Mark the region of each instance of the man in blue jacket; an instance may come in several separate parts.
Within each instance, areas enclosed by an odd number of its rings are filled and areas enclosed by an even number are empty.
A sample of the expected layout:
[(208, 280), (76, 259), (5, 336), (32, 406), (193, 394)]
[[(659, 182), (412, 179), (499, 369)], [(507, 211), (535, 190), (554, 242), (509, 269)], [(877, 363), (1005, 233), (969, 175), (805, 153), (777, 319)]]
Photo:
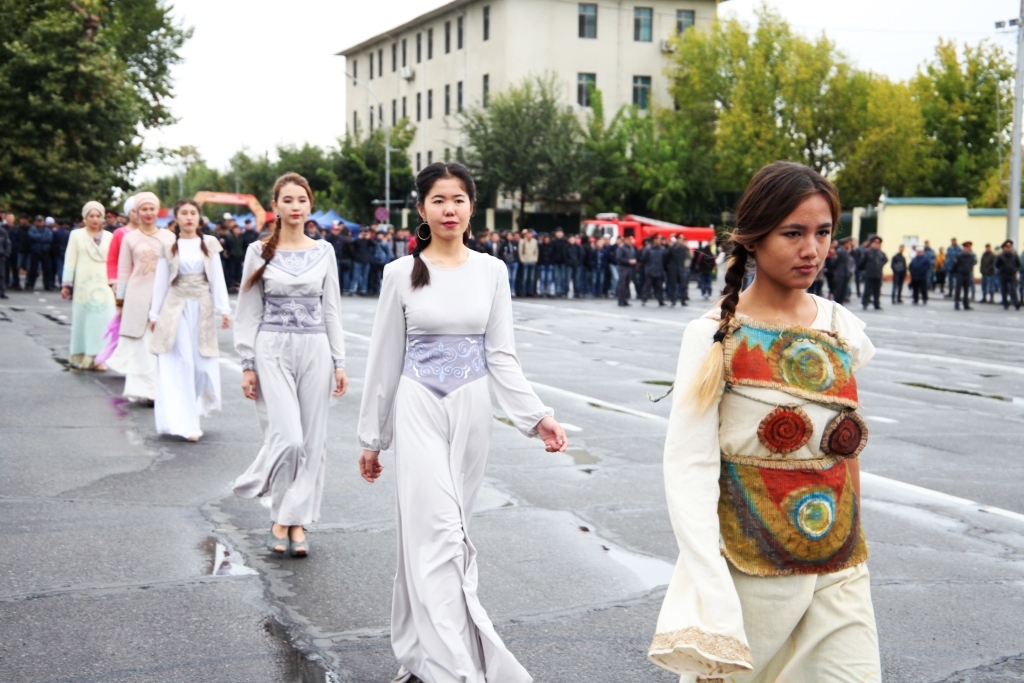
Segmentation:
[(28, 230), (29, 250), (28, 268), (26, 276), (26, 289), (30, 291), (34, 289), (40, 269), (42, 270), (44, 289), (48, 291), (52, 290), (52, 266), (51, 251), (53, 236), (52, 226), (54, 225), (54, 219), (37, 216), (34, 225)]
[(913, 304), (917, 306), (920, 297), (922, 303), (926, 306), (928, 301), (929, 281), (929, 275), (932, 271), (932, 261), (923, 250), (918, 249), (914, 257), (909, 264), (909, 270), (911, 287), (913, 298)]

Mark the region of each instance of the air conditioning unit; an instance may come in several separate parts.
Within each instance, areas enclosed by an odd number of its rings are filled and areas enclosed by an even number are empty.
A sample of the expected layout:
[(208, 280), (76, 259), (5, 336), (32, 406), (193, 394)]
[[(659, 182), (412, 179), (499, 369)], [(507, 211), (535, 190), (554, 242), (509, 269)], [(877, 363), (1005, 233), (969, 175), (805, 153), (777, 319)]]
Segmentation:
[(413, 80), (415, 73), (413, 67), (409, 66), (404, 66), (400, 68), (400, 77), (405, 80)]
[(660, 42), (660, 48), (663, 53), (675, 53), (675, 47), (670, 40), (666, 39), (662, 39)]

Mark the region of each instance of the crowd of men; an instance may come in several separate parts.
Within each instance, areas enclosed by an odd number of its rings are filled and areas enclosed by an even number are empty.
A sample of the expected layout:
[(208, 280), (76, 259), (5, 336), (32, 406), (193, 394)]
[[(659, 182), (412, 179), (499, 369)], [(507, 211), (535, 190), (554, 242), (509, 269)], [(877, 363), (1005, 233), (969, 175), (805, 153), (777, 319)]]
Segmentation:
[[(913, 304), (927, 305), (930, 292), (936, 291), (953, 300), (955, 310), (972, 310), (971, 302), (994, 303), (997, 291), (1004, 309), (1014, 308), (1020, 310), (1024, 296), (1024, 278), (1021, 274), (1022, 255), (1016, 254), (1012, 240), (1005, 240), (996, 252), (991, 244), (986, 244), (979, 260), (970, 240), (960, 243), (953, 237), (949, 246), (934, 250), (928, 241), (913, 247), (913, 254), (907, 255), (905, 245), (900, 244), (891, 259), (882, 250), (882, 239), (874, 234), (857, 247), (850, 236), (833, 243), (824, 267), (811, 290), (820, 295), (827, 282), (831, 298), (846, 303), (851, 301), (851, 279), (855, 285), (857, 297), (865, 310), (870, 306), (879, 310), (884, 267), (888, 265), (892, 275), (891, 304), (902, 304), (904, 287), (908, 281)], [(980, 263), (981, 282), (976, 284), (975, 272)], [(980, 287), (981, 299), (976, 297)]]

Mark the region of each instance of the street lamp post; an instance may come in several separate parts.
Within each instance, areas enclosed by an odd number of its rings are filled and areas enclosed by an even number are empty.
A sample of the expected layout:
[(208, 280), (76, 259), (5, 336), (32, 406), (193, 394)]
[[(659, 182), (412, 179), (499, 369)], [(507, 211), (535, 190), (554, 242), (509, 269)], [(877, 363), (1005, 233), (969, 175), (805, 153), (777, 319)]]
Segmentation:
[[(390, 205), (392, 201), (390, 197), (390, 169), (391, 165), (390, 126), (386, 124), (383, 116), (381, 116), (381, 126), (384, 132), (385, 144), (385, 196), (384, 205), (389, 214), (389, 223), (390, 221)], [(383, 105), (381, 101), (367, 84), (345, 71), (346, 76), (352, 79), (353, 82), (364, 87), (371, 97), (378, 103), (379, 111), (383, 114)]]
[[(1009, 20), (1009, 26), (1016, 27), (1017, 33), (1013, 121), (1011, 147), (1011, 163), (1007, 218), (1007, 239), (1012, 241), (1018, 247), (1021, 197), (1022, 129), (1022, 106), (1024, 106), (1024, 0), (1021, 0), (1020, 11), (1017, 18)], [(1005, 28), (1007, 22), (996, 22), (996, 29)]]

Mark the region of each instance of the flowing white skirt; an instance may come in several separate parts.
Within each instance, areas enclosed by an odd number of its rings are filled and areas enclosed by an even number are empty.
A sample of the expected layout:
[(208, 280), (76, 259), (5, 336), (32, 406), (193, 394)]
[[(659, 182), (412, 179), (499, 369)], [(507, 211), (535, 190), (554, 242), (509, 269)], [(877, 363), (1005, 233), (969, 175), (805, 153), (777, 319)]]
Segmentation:
[(126, 376), (123, 394), (126, 398), (138, 400), (155, 400), (157, 391), (157, 380), (158, 368), (156, 356), (149, 352), (151, 333), (148, 324), (144, 336), (138, 339), (123, 336), (119, 338), (118, 345), (113, 355), (107, 362), (107, 367)]
[(196, 300), (187, 300), (185, 304), (179, 321), (173, 348), (168, 352), (157, 356), (159, 369), (155, 405), (155, 420), (157, 433), (186, 437), (201, 436), (200, 419), (221, 408), (221, 386), (219, 366), (219, 358), (202, 356), (199, 352), (198, 343), (200, 320), (200, 306)]

